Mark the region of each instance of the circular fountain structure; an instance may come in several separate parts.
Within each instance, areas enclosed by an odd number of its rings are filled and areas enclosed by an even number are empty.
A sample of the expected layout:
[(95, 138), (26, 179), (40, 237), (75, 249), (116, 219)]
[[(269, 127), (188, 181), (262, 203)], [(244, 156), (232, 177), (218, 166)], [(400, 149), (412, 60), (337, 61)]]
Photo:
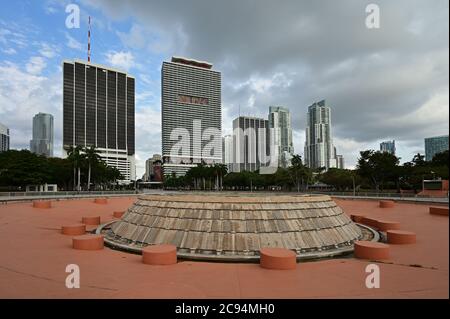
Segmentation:
[(148, 245), (163, 244), (174, 244), (177, 248), (178, 258), (230, 261), (246, 261), (259, 260), (259, 249), (266, 247), (277, 247), (289, 249), (295, 252), (298, 259), (308, 259), (326, 257), (352, 252), (354, 242), (358, 240), (374, 240), (377, 235), (371, 229), (353, 222), (329, 196), (317, 195), (274, 195), (260, 194), (255, 196), (243, 195), (213, 195), (185, 194), (181, 195), (140, 195), (133, 206), (126, 211), (121, 220), (105, 225), (99, 230), (105, 237), (105, 243), (111, 247), (140, 253), (142, 248)]

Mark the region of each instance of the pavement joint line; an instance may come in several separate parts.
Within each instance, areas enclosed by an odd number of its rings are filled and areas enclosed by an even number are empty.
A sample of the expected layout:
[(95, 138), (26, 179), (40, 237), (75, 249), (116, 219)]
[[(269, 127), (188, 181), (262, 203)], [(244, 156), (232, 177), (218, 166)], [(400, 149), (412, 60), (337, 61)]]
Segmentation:
[(389, 265), (401, 266), (406, 267), (423, 269), (434, 270), (443, 270), (432, 266), (425, 266), (417, 264), (408, 264), (389, 262), (385, 261), (373, 260), (368, 260), (371, 262)]

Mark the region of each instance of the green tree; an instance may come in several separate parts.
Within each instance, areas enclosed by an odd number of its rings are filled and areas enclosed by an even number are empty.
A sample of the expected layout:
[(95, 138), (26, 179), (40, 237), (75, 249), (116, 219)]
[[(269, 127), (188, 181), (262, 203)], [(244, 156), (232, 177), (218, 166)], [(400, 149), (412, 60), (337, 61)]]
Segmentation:
[(449, 163), (449, 150), (448, 150), (441, 152), (434, 155), (432, 159), (431, 164), (434, 166), (446, 166), (448, 169)]
[(343, 169), (331, 168), (327, 171), (320, 175), (319, 180), (325, 184), (333, 186), (335, 189), (340, 190), (352, 189), (356, 188), (356, 185), (359, 181), (354, 171), (353, 170)]
[(383, 186), (386, 182), (392, 182), (395, 184), (397, 184), (399, 172), (398, 170), (399, 158), (392, 154), (387, 152), (383, 152), (370, 150), (360, 151), (360, 157), (357, 164), (357, 171), (358, 175), (369, 180), (374, 186), (378, 192)]
[(50, 167), (46, 157), (37, 155), (27, 150), (11, 150), (0, 153), (0, 184), (4, 186), (9, 186), (24, 187), (28, 185), (39, 185), (48, 182), (52, 177)]
[[(80, 146), (70, 146), (67, 151), (68, 156), (68, 160), (72, 163), (73, 170), (73, 174), (74, 188), (75, 190), (75, 180), (76, 182), (76, 188), (79, 192), (81, 189), (81, 166), (83, 161), (85, 157), (82, 153), (82, 147)], [(76, 176), (75, 178), (76, 174), (77, 172), (77, 178)]]
[(297, 188), (297, 192), (300, 192), (300, 187), (304, 188), (305, 183), (308, 184), (311, 179), (312, 175), (312, 173), (310, 169), (304, 165), (303, 164), (302, 159), (300, 155), (293, 155), (292, 159), (291, 160), (291, 166), (287, 169), (290, 174), (292, 179), (293, 179), (293, 183), (296, 187)]
[(84, 150), (85, 156), (84, 156), (87, 162), (88, 166), (88, 173), (87, 188), (88, 192), (90, 190), (91, 180), (91, 175), (92, 167), (96, 164), (101, 160), (100, 156), (97, 154), (99, 153), (94, 146), (90, 146), (92, 147), (86, 148)]
[(411, 162), (412, 162), (414, 166), (426, 166), (427, 164), (425, 160), (425, 156), (419, 153), (417, 153), (413, 158)]

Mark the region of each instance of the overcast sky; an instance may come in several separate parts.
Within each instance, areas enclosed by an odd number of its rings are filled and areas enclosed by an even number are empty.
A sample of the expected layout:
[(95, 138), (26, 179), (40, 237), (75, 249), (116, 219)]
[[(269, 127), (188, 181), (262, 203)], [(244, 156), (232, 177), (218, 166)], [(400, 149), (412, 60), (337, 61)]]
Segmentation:
[[(343, 154), (347, 167), (354, 167), (360, 149), (378, 149), (381, 140), (395, 139), (399, 157), (408, 162), (416, 152), (424, 152), (424, 137), (448, 134), (449, 76), (449, 31), (448, 0), (332, 1), (286, 1), (246, 0), (216, 1), (207, 0), (153, 1), (88, 0), (78, 1), (50, 0), (46, 1), (10, 1), (2, 3), (0, 18), (0, 122), (11, 128), (11, 143), (13, 148), (29, 148), (32, 116), (40, 111), (55, 114), (55, 154), (61, 155), (62, 123), (62, 86), (61, 63), (63, 59), (86, 58), (86, 23), (88, 14), (93, 17), (92, 47), (92, 62), (114, 66), (128, 71), (137, 78), (136, 124), (137, 168), (138, 178), (144, 173), (143, 161), (154, 153), (161, 153), (160, 130), (160, 64), (174, 55), (185, 56), (210, 62), (222, 73), (223, 134), (231, 132), (232, 119), (238, 115), (239, 105), (241, 114), (266, 117), (270, 105), (286, 106), (292, 111), (295, 152), (303, 155), (307, 106), (324, 98), (332, 110), (333, 137), (338, 153)], [(65, 7), (72, 2), (81, 6), (81, 29), (67, 29)], [(367, 3), (378, 3), (380, 10), (380, 29), (368, 29), (365, 24)]]

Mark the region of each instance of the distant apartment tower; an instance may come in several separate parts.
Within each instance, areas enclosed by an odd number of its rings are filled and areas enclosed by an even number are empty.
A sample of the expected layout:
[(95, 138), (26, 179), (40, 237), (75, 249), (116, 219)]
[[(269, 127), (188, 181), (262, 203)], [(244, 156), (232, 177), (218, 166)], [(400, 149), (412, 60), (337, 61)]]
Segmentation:
[(226, 165), (228, 172), (232, 172), (233, 168), (233, 158), (234, 154), (233, 143), (233, 135), (225, 135), (222, 139), (222, 163)]
[(172, 57), (170, 62), (163, 62), (161, 73), (162, 90), (161, 95), (162, 109), (161, 113), (162, 119), (162, 151), (164, 175), (173, 175), (182, 176), (191, 168), (202, 162), (210, 164), (222, 162), (222, 140), (221, 136), (222, 118), (221, 95), (221, 72), (212, 69), (212, 63), (179, 57)]
[(395, 140), (391, 140), (393, 141), (385, 141), (381, 143), (380, 144), (380, 151), (382, 152), (386, 152), (395, 155), (396, 151), (395, 142)]
[(425, 138), (425, 157), (426, 161), (431, 161), (435, 155), (444, 151), (449, 150), (449, 136), (447, 135), (442, 135), (444, 136), (439, 136), (427, 138)]
[(336, 168), (341, 169), (345, 169), (345, 166), (344, 159), (343, 155), (336, 155), (336, 166), (337, 164)]
[(268, 118), (269, 122), (269, 127), (274, 129), (275, 145), (278, 145), (279, 162), (278, 166), (286, 168), (286, 167), (290, 166), (290, 162), (292, 157), (294, 153), (293, 141), (292, 136), (292, 130), (291, 115), (289, 109), (284, 107), (276, 106), (269, 106), (269, 114)]
[(52, 115), (40, 112), (33, 117), (33, 127), (32, 140), (30, 140), (30, 148), (31, 152), (39, 155), (43, 155), (49, 157), (53, 157), (54, 126), (54, 120)]
[(160, 154), (154, 154), (152, 157), (146, 160), (145, 167), (146, 170), (144, 176), (144, 181), (149, 182), (161, 182), (162, 180), (161, 167), (162, 162), (162, 158)]
[(308, 107), (307, 117), (306, 136), (304, 156), (306, 166), (313, 168), (320, 168), (322, 167), (326, 169), (338, 166), (336, 158), (336, 152), (333, 145), (331, 129), (331, 112), (330, 107), (327, 106), (325, 100), (317, 102)]
[(63, 97), (63, 154), (66, 154), (70, 146), (78, 146), (87, 147), (94, 146), (99, 151), (99, 155), (109, 166), (116, 167), (124, 177), (123, 184), (136, 179), (135, 164), (135, 79), (125, 72), (87, 62), (76, 60), (77, 61), (63, 61), (63, 80), (64, 84)]
[(8, 151), (10, 147), (10, 141), (9, 128), (4, 125), (0, 123), (0, 152)]
[(268, 161), (265, 161), (265, 156), (270, 155), (270, 140), (269, 121), (261, 118), (241, 116), (233, 120), (233, 159), (232, 172), (255, 171), (268, 165)]

